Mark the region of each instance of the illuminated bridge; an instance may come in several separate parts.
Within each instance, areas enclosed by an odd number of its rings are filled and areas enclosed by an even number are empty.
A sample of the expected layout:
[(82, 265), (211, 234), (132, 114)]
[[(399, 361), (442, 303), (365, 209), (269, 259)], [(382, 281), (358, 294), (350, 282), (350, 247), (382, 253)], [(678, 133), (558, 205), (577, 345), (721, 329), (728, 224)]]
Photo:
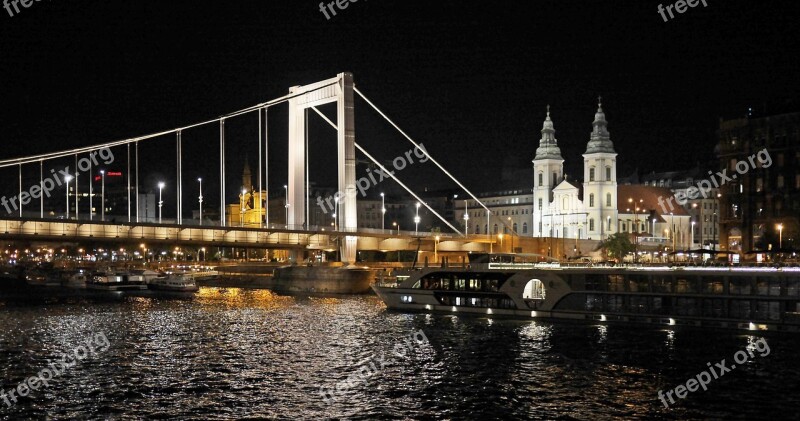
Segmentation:
[[(491, 247), (492, 236), (466, 235), (444, 218), (355, 141), (354, 94), (358, 95), (418, 150), (489, 213), (487, 207), (355, 87), (352, 73), (340, 73), (336, 77), (308, 85), (291, 87), (287, 95), (208, 120), (151, 134), (68, 150), (12, 159), (0, 160), (0, 167), (18, 171), (18, 189), (13, 192), (6, 191), (1, 204), (9, 214), (0, 217), (0, 237), (6, 240), (43, 241), (141, 242), (179, 246), (187, 245), (291, 250), (296, 260), (302, 250), (339, 250), (342, 262), (353, 264), (358, 250), (394, 251), (399, 250), (483, 251)], [(356, 149), (451, 229), (452, 233), (429, 233), (357, 228)], [(200, 183), (199, 220), (184, 220), (184, 169), (183, 137), (193, 130), (207, 129), (219, 128), (219, 207), (210, 212), (206, 203), (206, 212), (220, 215), (218, 222), (203, 223), (202, 179), (196, 179)], [(309, 216), (308, 118), (313, 112), (337, 132), (338, 196), (333, 229), (311, 226)], [(237, 215), (237, 207), (226, 204), (226, 123), (253, 113), (258, 117), (258, 157), (257, 186), (240, 192), (242, 215)], [(176, 218), (161, 223), (163, 182), (158, 185), (158, 219), (141, 216), (140, 189), (147, 174), (140, 175), (140, 143), (156, 140), (174, 149), (176, 182)], [(285, 223), (276, 224), (267, 211), (270, 195), (263, 187), (269, 185), (269, 158), (268, 113), (271, 108), (284, 103), (288, 104), (288, 175), (285, 190)], [(123, 177), (121, 172), (107, 172), (101, 166), (112, 150), (124, 149), (126, 172), (125, 206), (128, 215), (106, 215), (106, 181), (110, 176)], [(45, 195), (50, 202), (65, 197), (64, 216), (45, 211)], [(23, 169), (31, 174), (31, 167), (38, 167), (38, 184), (23, 185)], [(336, 104), (336, 122), (317, 108), (330, 103)], [(248, 204), (247, 215), (256, 215), (255, 223), (245, 222), (244, 202)], [(79, 215), (79, 200), (88, 202), (89, 211)]]

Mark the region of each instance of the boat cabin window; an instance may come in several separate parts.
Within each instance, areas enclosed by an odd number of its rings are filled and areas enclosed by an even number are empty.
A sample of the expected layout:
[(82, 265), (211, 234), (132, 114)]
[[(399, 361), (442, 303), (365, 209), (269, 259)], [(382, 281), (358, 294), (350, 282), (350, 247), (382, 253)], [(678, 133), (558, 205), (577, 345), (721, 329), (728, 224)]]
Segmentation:
[(543, 282), (538, 279), (531, 279), (526, 285), (523, 292), (523, 299), (545, 300), (546, 292)]

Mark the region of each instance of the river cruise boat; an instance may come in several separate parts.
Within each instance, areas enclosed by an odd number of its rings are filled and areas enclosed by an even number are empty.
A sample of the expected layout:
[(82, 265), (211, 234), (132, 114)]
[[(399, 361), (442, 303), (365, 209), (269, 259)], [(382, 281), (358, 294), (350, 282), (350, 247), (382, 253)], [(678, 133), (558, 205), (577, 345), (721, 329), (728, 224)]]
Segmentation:
[[(500, 316), (531, 319), (566, 319), (600, 322), (638, 323), (670, 326), (681, 325), (738, 329), (800, 332), (800, 267), (667, 266), (627, 266), (563, 265), (556, 263), (521, 263), (507, 258), (484, 255), (470, 262), (468, 268), (425, 268), (405, 273), (373, 285), (373, 291), (393, 310)], [(472, 263), (481, 259), (487, 263)]]
[(114, 291), (128, 291), (145, 290), (148, 288), (144, 275), (122, 270), (117, 270), (110, 268), (105, 268), (97, 271), (90, 277), (87, 283), (87, 289), (95, 290)]
[(199, 289), (194, 277), (191, 273), (171, 273), (164, 276), (156, 277), (149, 281), (149, 289), (164, 292), (173, 292), (190, 293), (197, 292)]

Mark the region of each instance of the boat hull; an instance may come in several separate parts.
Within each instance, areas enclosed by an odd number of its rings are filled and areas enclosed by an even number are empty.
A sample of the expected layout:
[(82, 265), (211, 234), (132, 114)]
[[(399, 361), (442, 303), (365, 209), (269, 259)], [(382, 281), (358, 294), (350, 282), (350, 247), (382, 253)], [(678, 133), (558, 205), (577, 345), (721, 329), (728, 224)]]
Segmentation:
[(323, 266), (312, 266), (258, 267), (247, 266), (243, 267), (226, 268), (220, 271), (220, 276), (218, 280), (201, 283), (207, 286), (214, 286), (269, 289), (277, 293), (291, 295), (297, 294), (301, 295), (356, 294), (365, 294), (370, 292), (370, 287), (375, 279), (375, 271), (367, 268), (350, 268)]
[[(665, 269), (661, 270), (629, 269), (555, 269), (549, 270), (426, 270), (414, 275), (399, 284), (374, 285), (373, 289), (390, 310), (428, 312), (528, 319), (554, 319), (587, 321), (594, 323), (620, 323), (723, 328), (766, 331), (800, 332), (800, 270), (793, 269), (756, 271), (736, 270)], [(492, 277), (502, 280), (494, 285), (486, 282)]]

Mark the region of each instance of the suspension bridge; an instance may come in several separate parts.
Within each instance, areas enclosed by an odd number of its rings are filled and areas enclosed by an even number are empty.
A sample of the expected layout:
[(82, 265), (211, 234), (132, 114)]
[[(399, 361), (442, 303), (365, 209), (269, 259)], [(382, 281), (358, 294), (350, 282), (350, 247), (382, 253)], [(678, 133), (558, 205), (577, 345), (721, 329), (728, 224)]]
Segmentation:
[[(284, 249), (297, 253), (307, 250), (338, 250), (342, 262), (354, 264), (357, 250), (393, 251), (436, 248), (440, 251), (485, 251), (494, 241), (492, 235), (470, 235), (454, 226), (355, 140), (354, 100), (357, 95), (445, 174), (491, 216), (490, 209), (360, 91), (355, 86), (352, 73), (340, 73), (336, 77), (303, 86), (293, 86), (286, 95), (214, 118), (180, 127), (140, 136), (61, 151), (11, 159), (0, 160), (0, 168), (17, 168), (18, 190), (1, 198), (8, 215), (0, 214), (0, 238), (10, 240), (74, 241), (87, 240), (98, 242), (142, 242), (184, 245)], [(359, 228), (357, 218), (356, 149), (450, 229), (451, 233), (429, 233)], [(226, 203), (226, 122), (252, 114), (258, 116), (258, 159), (257, 182), (252, 191), (242, 191), (242, 197), (251, 196), (254, 209), (264, 216), (255, 224), (231, 224), (231, 210)], [(203, 221), (202, 178), (198, 202), (200, 215), (199, 222), (184, 219), (183, 135), (191, 130), (213, 125), (219, 128), (219, 209), (207, 213), (219, 213), (219, 221)], [(309, 111), (313, 111), (337, 133), (338, 191), (343, 193), (337, 200), (338, 207), (333, 230), (312, 226), (309, 217), (310, 178), (308, 160), (308, 127)], [(162, 220), (163, 184), (159, 184), (158, 221), (142, 216), (139, 144), (156, 139), (175, 143), (176, 219), (167, 221)], [(268, 210), (269, 192), (263, 188), (269, 185), (269, 146), (268, 115), (271, 108), (288, 103), (288, 171), (285, 189), (286, 207), (284, 224), (271, 223)], [(124, 205), (128, 215), (106, 215), (106, 170), (98, 170), (112, 148), (125, 148), (126, 183)], [(55, 201), (61, 188), (65, 188), (63, 215), (45, 211), (45, 200)], [(30, 166), (38, 166), (39, 182), (25, 190), (23, 170), (30, 171)], [(318, 107), (332, 103), (336, 104), (336, 122), (322, 113)], [(64, 170), (46, 172), (50, 161), (63, 163), (65, 159), (71, 162)], [(79, 200), (89, 200), (88, 212), (80, 212)], [(100, 181), (99, 195), (95, 184)]]

